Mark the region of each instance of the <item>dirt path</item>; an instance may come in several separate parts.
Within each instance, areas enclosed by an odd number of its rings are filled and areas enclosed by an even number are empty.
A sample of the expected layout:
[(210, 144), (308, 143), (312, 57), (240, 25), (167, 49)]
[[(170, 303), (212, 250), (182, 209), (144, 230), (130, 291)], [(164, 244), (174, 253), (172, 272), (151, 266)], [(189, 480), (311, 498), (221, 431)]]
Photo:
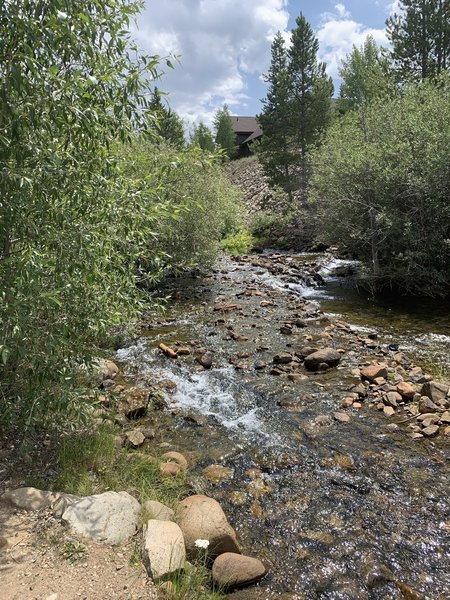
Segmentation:
[(69, 532), (51, 516), (50, 512), (30, 513), (12, 508), (0, 503), (0, 597), (5, 600), (155, 600), (157, 596), (154, 586), (147, 576), (139, 558), (134, 541), (120, 547), (112, 547), (79, 538)]

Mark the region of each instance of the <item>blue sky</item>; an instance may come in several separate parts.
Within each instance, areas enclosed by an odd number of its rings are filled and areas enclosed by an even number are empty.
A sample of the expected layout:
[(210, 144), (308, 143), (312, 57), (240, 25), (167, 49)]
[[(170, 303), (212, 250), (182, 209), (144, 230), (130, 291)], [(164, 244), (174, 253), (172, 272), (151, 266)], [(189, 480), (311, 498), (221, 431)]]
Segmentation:
[(138, 27), (134, 34), (141, 48), (148, 53), (163, 56), (176, 55), (180, 57), (173, 71), (168, 71), (157, 86), (167, 92), (170, 105), (181, 115), (187, 125), (201, 120), (210, 125), (216, 109), (227, 102), (233, 115), (254, 115), (261, 111), (261, 101), (266, 89), (261, 76), (269, 68), (271, 41), (278, 30), (285, 32), (285, 37), (295, 24), (295, 18), (302, 12), (310, 23), (320, 43), (319, 57), (326, 62), (328, 71), (334, 80), (337, 94), (339, 86), (338, 69), (340, 62), (351, 49), (353, 44), (360, 46), (370, 33), (378, 43), (387, 45), (384, 30), (385, 19), (399, 7), (396, 0), (266, 0), (146, 0), (145, 9), (138, 19)]

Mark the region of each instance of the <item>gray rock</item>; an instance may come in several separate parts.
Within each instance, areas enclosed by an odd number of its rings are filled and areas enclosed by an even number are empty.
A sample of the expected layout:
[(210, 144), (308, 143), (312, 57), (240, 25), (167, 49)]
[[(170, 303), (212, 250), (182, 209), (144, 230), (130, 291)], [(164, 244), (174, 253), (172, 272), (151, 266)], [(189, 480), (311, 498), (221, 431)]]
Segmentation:
[(214, 562), (212, 569), (212, 577), (214, 582), (222, 588), (229, 589), (249, 585), (258, 581), (265, 575), (267, 571), (263, 563), (259, 559), (228, 552), (217, 557)]
[(293, 357), (290, 353), (286, 352), (282, 352), (274, 356), (273, 361), (276, 364), (287, 364), (292, 362), (293, 358)]
[(170, 521), (154, 520), (149, 520), (144, 528), (144, 538), (143, 561), (147, 571), (150, 577), (155, 580), (159, 580), (184, 568), (186, 560), (186, 555), (183, 534), (180, 528), (177, 524)]
[(432, 381), (423, 384), (421, 391), (421, 395), (429, 398), (435, 403), (447, 397), (449, 390), (449, 386), (447, 385)]
[(138, 501), (126, 492), (114, 492), (110, 491), (102, 494), (85, 497), (67, 507), (62, 516), (63, 522), (75, 531), (86, 537), (112, 544), (117, 544), (134, 535), (138, 522), (141, 508)]
[(419, 401), (418, 408), (420, 413), (429, 413), (434, 412), (438, 410), (438, 406), (428, 397), (426, 396), (422, 396)]
[(61, 493), (41, 490), (31, 487), (22, 487), (4, 493), (1, 497), (2, 501), (15, 507), (29, 511), (38, 511), (52, 506), (62, 495)]
[(206, 352), (200, 356), (196, 359), (198, 363), (206, 369), (210, 369), (212, 367), (213, 359), (213, 354), (210, 352)]
[(144, 511), (154, 520), (168, 521), (172, 521), (174, 518), (174, 511), (162, 503), (157, 501), (147, 500), (143, 506)]

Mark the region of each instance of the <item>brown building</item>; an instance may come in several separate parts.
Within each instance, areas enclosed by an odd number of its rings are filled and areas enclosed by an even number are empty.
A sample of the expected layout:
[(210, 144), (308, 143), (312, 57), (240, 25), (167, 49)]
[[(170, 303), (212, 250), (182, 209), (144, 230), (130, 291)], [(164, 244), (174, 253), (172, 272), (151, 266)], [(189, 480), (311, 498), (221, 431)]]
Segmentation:
[(243, 116), (231, 116), (233, 129), (236, 135), (236, 138), (239, 149), (238, 154), (241, 156), (246, 156), (250, 154), (250, 145), (256, 140), (262, 137), (263, 133), (260, 125), (255, 117)]

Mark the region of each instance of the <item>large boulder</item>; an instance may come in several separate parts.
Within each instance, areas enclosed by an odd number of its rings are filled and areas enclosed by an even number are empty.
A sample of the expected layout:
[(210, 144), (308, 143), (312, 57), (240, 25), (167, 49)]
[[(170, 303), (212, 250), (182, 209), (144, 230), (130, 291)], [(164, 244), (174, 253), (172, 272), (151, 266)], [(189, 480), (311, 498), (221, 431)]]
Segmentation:
[(188, 556), (196, 556), (198, 548), (195, 544), (196, 540), (207, 540), (209, 543), (207, 550), (207, 554), (211, 557), (215, 557), (226, 552), (241, 553), (238, 544), (235, 532), (228, 522), (226, 517), (219, 503), (213, 499), (202, 495), (195, 495), (187, 498), (180, 502), (177, 521), (183, 533)]
[(38, 511), (50, 507), (64, 495), (62, 493), (40, 490), (32, 487), (22, 487), (4, 493), (1, 497), (2, 501), (15, 507), (29, 511)]
[(175, 523), (170, 521), (154, 520), (149, 520), (144, 528), (143, 534), (144, 538), (143, 561), (149, 575), (154, 580), (159, 580), (184, 568), (186, 560), (186, 555), (183, 534), (179, 526)]
[(148, 500), (144, 503), (143, 508), (144, 510), (151, 519), (165, 521), (173, 521), (174, 517), (174, 511), (162, 503), (152, 500)]
[(226, 552), (215, 559), (212, 569), (212, 577), (214, 582), (222, 588), (229, 589), (246, 586), (258, 581), (265, 575), (267, 571), (263, 563), (258, 559), (233, 553)]
[(336, 366), (339, 362), (342, 356), (337, 351), (332, 348), (325, 348), (307, 355), (304, 359), (304, 364), (307, 369), (312, 370), (318, 370), (320, 365), (325, 364), (329, 367)]
[(86, 537), (112, 544), (117, 544), (131, 537), (136, 531), (141, 508), (138, 501), (126, 492), (110, 492), (85, 497), (68, 506), (64, 511), (62, 517), (63, 522), (76, 532)]

